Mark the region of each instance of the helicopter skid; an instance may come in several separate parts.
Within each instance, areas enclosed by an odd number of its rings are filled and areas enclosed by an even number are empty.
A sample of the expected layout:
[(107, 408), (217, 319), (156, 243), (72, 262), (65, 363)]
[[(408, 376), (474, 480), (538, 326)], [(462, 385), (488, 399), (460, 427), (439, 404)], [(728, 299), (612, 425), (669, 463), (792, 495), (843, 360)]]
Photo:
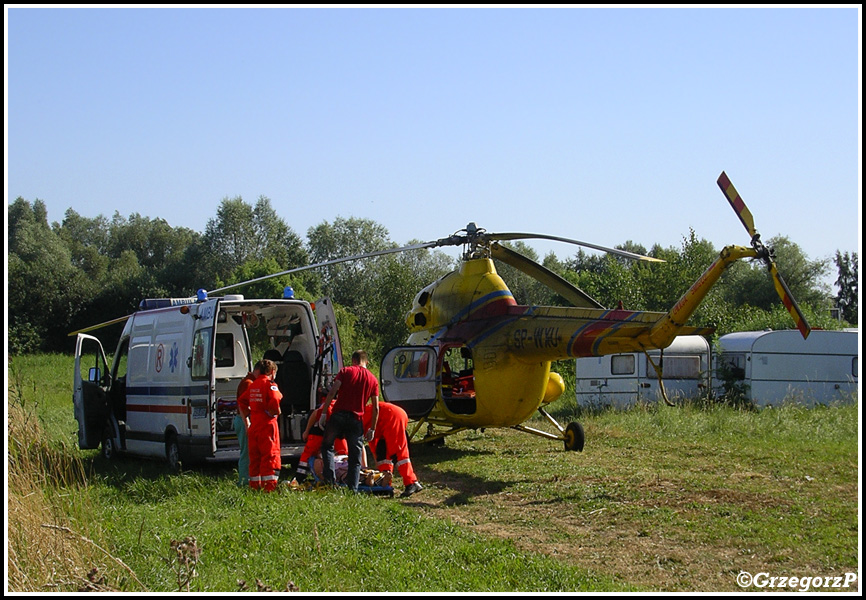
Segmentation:
[(548, 439), (560, 441), (565, 441), (564, 433), (560, 433), (559, 435), (522, 425), (515, 425), (513, 429)]
[[(415, 441), (418, 443), (427, 443), (440, 440), (450, 435), (471, 429), (468, 427), (455, 427), (450, 430), (435, 434), (430, 433), (431, 429), (428, 429), (428, 433), (421, 438)], [(408, 435), (409, 441), (413, 441), (414, 437), (423, 424), (427, 423), (430, 428), (436, 424), (434, 420), (430, 420), (425, 417), (419, 420)]]

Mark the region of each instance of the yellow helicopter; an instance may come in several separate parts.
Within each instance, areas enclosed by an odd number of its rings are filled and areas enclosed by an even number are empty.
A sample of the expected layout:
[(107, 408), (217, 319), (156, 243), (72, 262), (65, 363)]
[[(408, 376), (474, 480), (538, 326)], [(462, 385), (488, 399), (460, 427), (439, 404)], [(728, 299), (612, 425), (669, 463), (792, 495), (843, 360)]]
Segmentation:
[[(551, 361), (667, 348), (677, 335), (712, 333), (712, 329), (690, 327), (685, 324), (728, 266), (739, 259), (761, 259), (767, 266), (776, 289), (804, 338), (810, 333), (809, 325), (777, 270), (771, 250), (762, 244), (751, 214), (724, 171), (716, 181), (751, 236), (751, 247), (728, 246), (667, 313), (605, 308), (582, 291), (543, 266), (498, 243), (506, 240), (545, 239), (581, 245), (637, 260), (658, 261), (653, 258), (561, 237), (526, 233), (489, 233), (472, 223), (448, 238), (308, 265), (252, 280), (256, 281), (317, 267), (414, 249), (464, 245), (460, 267), (418, 292), (405, 319), (411, 333), (406, 345), (389, 350), (380, 364), (383, 398), (404, 408), (414, 423), (409, 438), (425, 443), (466, 430), (505, 427), (564, 442), (566, 450), (583, 450), (584, 430), (577, 421), (563, 427), (544, 409), (564, 392), (563, 378), (551, 369)], [(496, 270), (492, 259), (497, 259), (543, 282), (573, 306), (520, 306)], [(554, 434), (523, 424), (538, 411), (557, 430)], [(252, 282), (244, 282), (213, 291), (217, 292)], [(426, 423), (426, 434), (417, 435)], [(655, 365), (661, 383), (661, 369)]]

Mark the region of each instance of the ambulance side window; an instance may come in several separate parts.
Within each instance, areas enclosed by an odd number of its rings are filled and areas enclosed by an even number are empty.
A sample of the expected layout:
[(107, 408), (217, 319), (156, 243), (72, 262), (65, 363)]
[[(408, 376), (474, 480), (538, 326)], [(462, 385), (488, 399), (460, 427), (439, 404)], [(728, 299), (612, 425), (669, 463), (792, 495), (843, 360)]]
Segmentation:
[(216, 338), (216, 368), (229, 367), (233, 367), (235, 362), (234, 359), (234, 341), (232, 333), (217, 333)]
[(192, 350), (191, 377), (195, 379), (209, 378), (210, 353), (212, 347), (211, 340), (211, 330), (207, 329), (197, 330), (194, 337)]

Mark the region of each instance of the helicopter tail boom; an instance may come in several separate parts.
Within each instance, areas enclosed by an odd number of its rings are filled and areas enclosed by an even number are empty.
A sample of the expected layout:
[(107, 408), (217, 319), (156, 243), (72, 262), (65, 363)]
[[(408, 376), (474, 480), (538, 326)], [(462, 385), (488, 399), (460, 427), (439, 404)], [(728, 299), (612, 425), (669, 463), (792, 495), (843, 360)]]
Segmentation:
[(721, 251), (719, 256), (693, 285), (687, 290), (670, 311), (653, 326), (649, 336), (652, 347), (664, 348), (671, 344), (676, 335), (684, 335), (685, 324), (704, 299), (712, 287), (732, 263), (743, 258), (753, 258), (757, 256), (755, 249), (737, 246), (727, 246)]

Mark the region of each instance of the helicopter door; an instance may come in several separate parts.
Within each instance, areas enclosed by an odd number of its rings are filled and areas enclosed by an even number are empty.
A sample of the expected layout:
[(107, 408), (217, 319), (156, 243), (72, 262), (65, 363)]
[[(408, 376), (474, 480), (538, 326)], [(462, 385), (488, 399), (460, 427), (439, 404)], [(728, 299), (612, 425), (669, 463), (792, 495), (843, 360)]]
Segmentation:
[(436, 349), (429, 346), (406, 346), (391, 349), (384, 357), (381, 366), (381, 386), (384, 399), (403, 408), (411, 419), (419, 419), (429, 414), (436, 401), (437, 380), (436, 376), (437, 354)]
[(78, 334), (76, 341), (73, 396), (74, 415), (79, 424), (78, 439), (79, 449), (94, 449), (99, 447), (110, 411), (107, 392), (110, 386), (110, 376), (102, 346), (97, 338), (84, 334)]

